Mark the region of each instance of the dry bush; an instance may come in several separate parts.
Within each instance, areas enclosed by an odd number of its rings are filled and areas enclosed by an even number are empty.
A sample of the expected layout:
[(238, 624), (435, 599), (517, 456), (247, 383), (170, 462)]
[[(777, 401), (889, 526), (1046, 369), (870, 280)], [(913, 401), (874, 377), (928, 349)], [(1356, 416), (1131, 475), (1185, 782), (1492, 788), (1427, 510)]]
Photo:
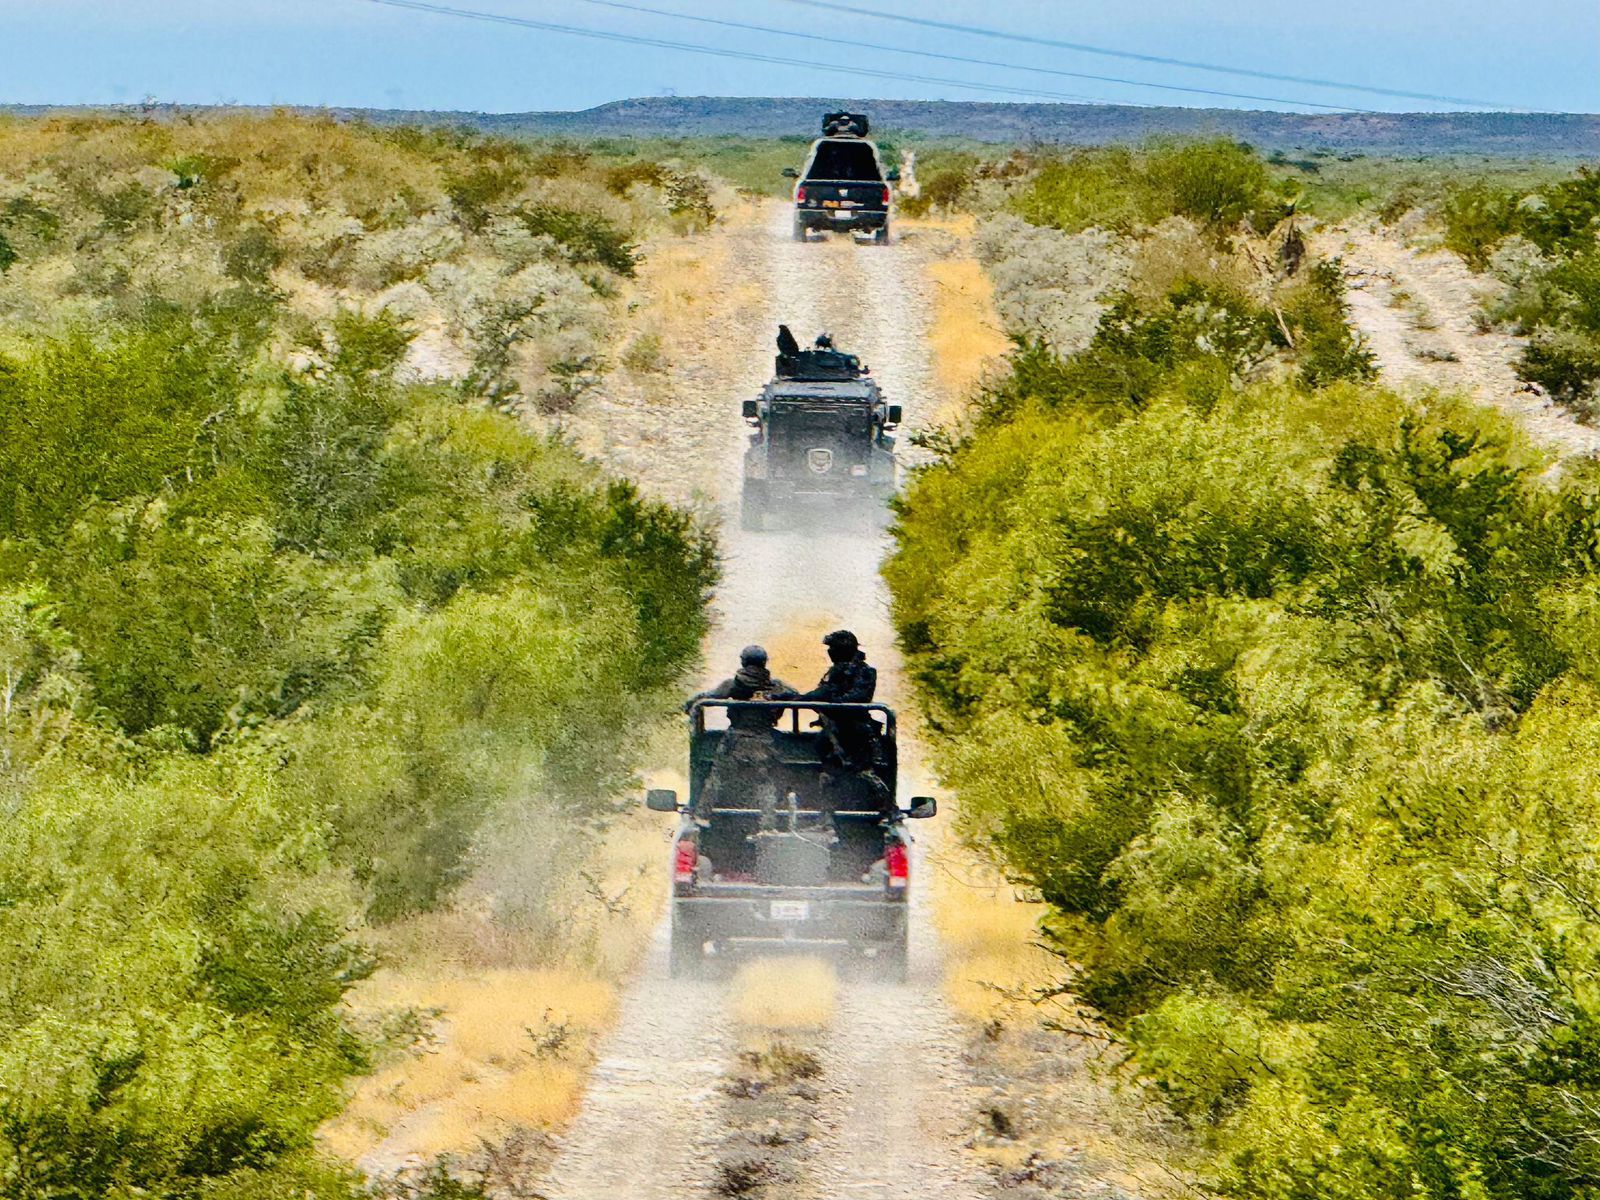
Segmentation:
[(935, 285), (933, 326), (930, 336), (938, 380), (946, 401), (937, 413), (941, 422), (958, 421), (967, 395), (1012, 347), (1004, 333), (996, 310), (994, 286), (978, 262), (964, 257), (931, 263), (928, 272)]
[(1009, 329), (1045, 339), (1060, 355), (1070, 354), (1089, 345), (1105, 306), (1101, 298), (1121, 289), (1129, 273), (1129, 251), (1122, 238), (1105, 230), (1091, 229), (1072, 234), (1032, 225), (1012, 215), (999, 215), (980, 226), (975, 249), (994, 282), (996, 307)]
[(1267, 290), (1260, 273), (1241, 249), (1231, 245), (1225, 246), (1206, 236), (1199, 226), (1186, 217), (1170, 217), (1152, 228), (1134, 244), (1126, 289), (1142, 302), (1156, 305), (1184, 282), (1204, 281), (1264, 302)]

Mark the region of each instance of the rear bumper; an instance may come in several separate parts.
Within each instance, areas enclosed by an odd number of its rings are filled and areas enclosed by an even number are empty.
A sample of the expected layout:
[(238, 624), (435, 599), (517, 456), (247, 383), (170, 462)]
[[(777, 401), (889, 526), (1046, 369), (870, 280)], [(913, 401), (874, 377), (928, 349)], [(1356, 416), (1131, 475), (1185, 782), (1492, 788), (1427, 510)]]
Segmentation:
[[(863, 888), (841, 897), (832, 889), (784, 889), (759, 895), (678, 897), (672, 901), (674, 930), (696, 941), (715, 943), (720, 952), (795, 953), (846, 952), (872, 946), (904, 942), (907, 926), (907, 906), (903, 901), (887, 899), (880, 888)], [(804, 903), (804, 917), (794, 916), (796, 903)], [(787, 909), (789, 916), (773, 916)]]
[(796, 210), (797, 220), (808, 229), (862, 229), (875, 230), (883, 227), (888, 223), (889, 214), (887, 210), (852, 209), (848, 210), (837, 210), (802, 208)]
[(823, 475), (806, 471), (773, 475), (771, 462), (760, 462), (759, 449), (748, 452), (745, 467), (746, 485), (756, 484), (768, 500), (776, 502), (792, 501), (852, 499), (871, 500), (880, 499), (894, 494), (897, 473), (895, 460), (891, 454), (874, 449), (863, 475), (852, 475), (848, 466), (841, 466)]
[(863, 479), (839, 486), (819, 486), (807, 483), (792, 483), (781, 480), (763, 480), (768, 502), (792, 502), (802, 504), (810, 502), (827, 502), (845, 500), (876, 501), (893, 494), (893, 481), (878, 481)]

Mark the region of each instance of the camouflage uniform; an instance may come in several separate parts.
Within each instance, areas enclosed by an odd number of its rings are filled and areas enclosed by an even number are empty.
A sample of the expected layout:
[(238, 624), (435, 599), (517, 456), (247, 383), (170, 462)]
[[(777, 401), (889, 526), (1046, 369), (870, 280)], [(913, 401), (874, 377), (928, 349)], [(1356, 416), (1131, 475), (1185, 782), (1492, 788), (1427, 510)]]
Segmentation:
[[(823, 714), (823, 724), (826, 741), (824, 757), (824, 784), (834, 790), (846, 779), (856, 779), (864, 786), (872, 801), (886, 818), (897, 811), (892, 792), (877, 773), (877, 727), (872, 717), (865, 712)], [(875, 696), (876, 673), (859, 650), (854, 648), (854, 637), (849, 637), (850, 657), (833, 663), (816, 688), (800, 698), (830, 703), (870, 703)], [(840, 634), (830, 634), (827, 640), (831, 652)], [(837, 801), (823, 804), (829, 812), (840, 806)]]
[[(724, 787), (732, 780), (752, 786), (760, 810), (759, 829), (766, 830), (776, 828), (777, 770), (781, 766), (773, 733), (783, 710), (729, 709), (729, 725), (718, 746), (709, 772), (690, 813), (698, 821), (708, 821)], [(763, 666), (746, 665), (733, 677), (694, 697), (690, 702), (709, 699), (755, 700), (785, 700), (797, 695), (794, 689), (782, 681), (772, 678)]]

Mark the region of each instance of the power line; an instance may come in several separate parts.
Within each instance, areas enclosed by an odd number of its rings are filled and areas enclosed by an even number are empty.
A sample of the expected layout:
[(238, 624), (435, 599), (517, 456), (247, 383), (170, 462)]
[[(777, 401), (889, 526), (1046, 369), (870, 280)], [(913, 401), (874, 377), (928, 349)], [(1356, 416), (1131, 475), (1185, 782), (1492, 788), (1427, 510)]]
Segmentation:
[(1036, 89), (984, 84), (939, 77), (845, 66), (615, 32), (566, 25), (415, 0), (361, 0), (367, 3), (402, 9), (539, 30), (561, 34), (776, 65), (795, 66), (813, 70), (886, 79), (903, 82), (924, 83), (1002, 95), (1020, 95), (1101, 105), (1130, 103), (1137, 107), (1149, 107), (1130, 102), (1117, 102), (1095, 97)]
[(1373, 110), (1272, 96), (1238, 93), (1200, 87), (1190, 87), (1000, 61), (776, 28), (757, 24), (672, 11), (616, 0), (578, 0), (578, 2), (607, 8), (648, 14), (709, 25), (855, 48), (902, 54), (953, 62), (1041, 74), (1209, 96), (1306, 107), (1338, 112), (1356, 112), (1369, 113)]
[(1347, 82), (1243, 68), (1123, 50), (912, 16), (828, 0), (783, 0), (792, 4), (953, 32), (1123, 59), (1262, 79), (1361, 92), (1378, 95), (1489, 109), (1509, 110), (1516, 107), (1490, 101), (1385, 88)]

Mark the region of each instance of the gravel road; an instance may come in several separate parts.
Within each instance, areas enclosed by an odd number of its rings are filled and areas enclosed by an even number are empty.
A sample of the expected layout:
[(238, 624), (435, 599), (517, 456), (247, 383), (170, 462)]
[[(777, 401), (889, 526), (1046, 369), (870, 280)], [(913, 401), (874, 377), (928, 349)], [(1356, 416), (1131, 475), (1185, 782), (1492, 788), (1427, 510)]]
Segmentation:
[[(646, 395), (621, 389), (592, 405), (573, 430), (581, 445), (657, 494), (715, 504), (723, 514), (727, 575), (717, 598), (718, 620), (707, 646), (709, 677), (726, 675), (740, 646), (756, 640), (769, 646), (778, 672), (807, 687), (825, 668), (820, 635), (843, 624), (855, 629), (880, 672), (880, 700), (908, 706), (877, 566), (888, 546), (882, 533), (857, 527), (807, 532), (744, 532), (737, 527), (740, 457), (746, 439), (738, 403), (755, 395), (771, 371), (775, 327), (786, 322), (804, 342), (824, 328), (869, 365), (893, 401), (904, 405), (910, 430), (935, 410), (937, 397), (924, 351), (932, 304), (925, 268), (933, 243), (911, 237), (885, 248), (837, 240), (801, 245), (790, 241), (787, 208), (774, 203), (716, 233), (722, 275), (708, 275), (700, 335), (672, 349), (671, 386)], [(989, 1194), (987, 1179), (960, 1149), (973, 1127), (975, 1091), (962, 1057), (960, 1031), (941, 1000), (932, 923), (920, 902), (913, 912), (912, 981), (905, 985), (843, 980), (830, 1027), (813, 1040), (824, 1062), (815, 1131), (801, 1178), (781, 1191), (786, 1200), (967, 1200)], [(729, 1012), (726, 984), (668, 979), (664, 926), (625, 1001), (621, 1022), (605, 1043), (585, 1104), (541, 1190), (551, 1200), (681, 1200), (718, 1194), (711, 1171), (723, 1080), (734, 1067), (740, 1032)], [(735, 286), (753, 278), (758, 291)]]
[(1323, 255), (1342, 257), (1353, 323), (1367, 338), (1386, 382), (1400, 388), (1432, 388), (1464, 394), (1511, 417), (1538, 444), (1560, 457), (1600, 455), (1600, 429), (1580, 424), (1569, 412), (1522, 384), (1512, 367), (1522, 348), (1522, 340), (1498, 330), (1480, 331), (1475, 320), (1486, 291), (1497, 286), (1494, 281), (1474, 276), (1459, 256), (1444, 250), (1426, 251), (1407, 245), (1398, 233), (1373, 224), (1333, 227), (1316, 237), (1316, 247)]

